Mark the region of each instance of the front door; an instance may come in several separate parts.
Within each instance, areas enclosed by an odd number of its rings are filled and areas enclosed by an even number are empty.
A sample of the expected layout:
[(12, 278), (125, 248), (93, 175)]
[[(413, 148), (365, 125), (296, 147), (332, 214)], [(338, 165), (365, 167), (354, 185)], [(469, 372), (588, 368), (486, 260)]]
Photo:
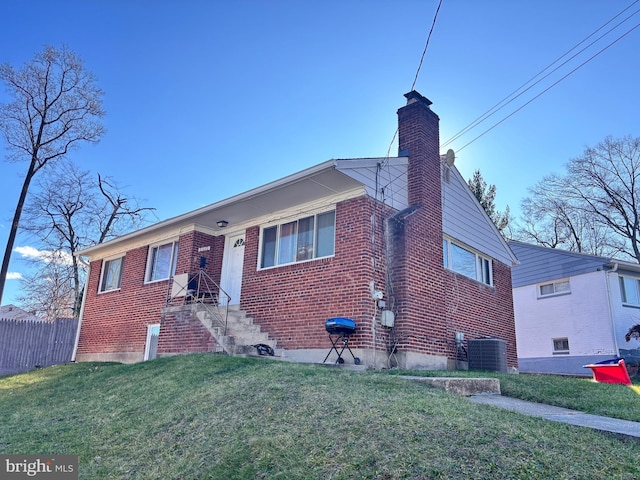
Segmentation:
[[(244, 256), (245, 233), (243, 232), (238, 234), (227, 236), (225, 242), (225, 246), (223, 258), (221, 285), (222, 290), (230, 296), (229, 305), (238, 305), (240, 302)], [(221, 292), (220, 299), (220, 303), (226, 306), (226, 296)]]

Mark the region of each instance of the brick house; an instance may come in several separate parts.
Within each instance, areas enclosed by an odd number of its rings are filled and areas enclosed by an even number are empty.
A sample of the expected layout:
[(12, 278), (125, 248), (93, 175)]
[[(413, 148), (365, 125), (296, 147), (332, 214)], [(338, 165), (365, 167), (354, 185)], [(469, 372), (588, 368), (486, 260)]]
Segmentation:
[[(246, 192), (79, 252), (90, 264), (75, 357), (78, 361), (96, 360), (133, 362), (161, 356), (193, 352), (256, 352), (249, 344), (268, 344), (280, 355), (294, 361), (322, 362), (331, 346), (324, 322), (331, 317), (348, 317), (358, 325), (348, 345), (369, 369), (390, 367), (444, 369), (465, 364), (464, 343), (470, 339), (491, 337), (505, 341), (508, 366), (517, 367), (516, 346), (510, 268), (517, 260), (470, 190), (453, 163), (453, 152), (441, 157), (439, 150), (439, 119), (425, 97), (414, 91), (406, 94), (407, 104), (399, 109), (399, 157), (331, 160)], [(337, 360), (334, 352), (327, 361)]]

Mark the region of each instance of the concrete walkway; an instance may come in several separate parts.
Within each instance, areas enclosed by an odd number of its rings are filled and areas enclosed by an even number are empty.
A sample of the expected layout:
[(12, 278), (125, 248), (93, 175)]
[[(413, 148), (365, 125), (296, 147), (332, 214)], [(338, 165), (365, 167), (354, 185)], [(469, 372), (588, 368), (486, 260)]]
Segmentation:
[(473, 395), (468, 397), (473, 403), (490, 405), (523, 414), (542, 418), (550, 420), (628, 436), (640, 438), (640, 422), (636, 422), (583, 413), (581, 412), (564, 408), (520, 400), (499, 395), (492, 394), (490, 395)]

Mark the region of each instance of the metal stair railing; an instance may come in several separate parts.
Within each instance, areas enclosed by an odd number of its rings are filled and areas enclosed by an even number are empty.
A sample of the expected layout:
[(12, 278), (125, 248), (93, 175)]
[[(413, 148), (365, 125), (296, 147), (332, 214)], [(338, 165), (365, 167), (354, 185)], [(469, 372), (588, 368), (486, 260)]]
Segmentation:
[(201, 269), (193, 273), (178, 275), (174, 275), (169, 283), (169, 290), (166, 303), (167, 306), (184, 305), (190, 305), (197, 304), (202, 305), (211, 316), (223, 329), (223, 335), (227, 335), (228, 307), (231, 297), (203, 270)]

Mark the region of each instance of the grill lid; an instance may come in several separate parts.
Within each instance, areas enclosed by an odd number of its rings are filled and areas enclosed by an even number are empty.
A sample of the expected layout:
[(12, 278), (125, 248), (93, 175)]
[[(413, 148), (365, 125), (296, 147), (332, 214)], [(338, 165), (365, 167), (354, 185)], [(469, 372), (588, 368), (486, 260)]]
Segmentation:
[(354, 333), (356, 329), (356, 322), (348, 318), (341, 317), (337, 317), (326, 320), (325, 325), (326, 330), (331, 334), (344, 334), (348, 335)]

